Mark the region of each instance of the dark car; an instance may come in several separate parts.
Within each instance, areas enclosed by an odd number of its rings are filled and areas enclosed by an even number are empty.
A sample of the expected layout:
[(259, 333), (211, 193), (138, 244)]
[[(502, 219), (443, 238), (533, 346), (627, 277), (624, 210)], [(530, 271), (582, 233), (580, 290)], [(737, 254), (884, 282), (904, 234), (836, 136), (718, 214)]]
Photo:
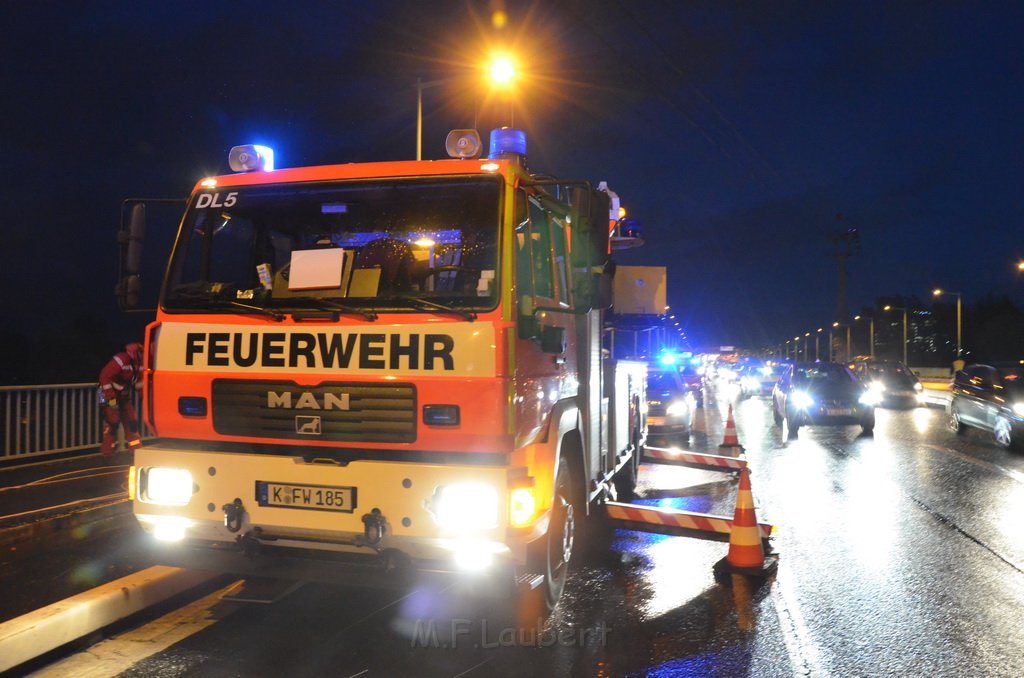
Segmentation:
[(684, 438), (689, 436), (692, 424), (695, 402), (691, 391), (675, 369), (653, 369), (648, 372), (647, 395), (647, 420), (650, 437), (669, 437)]
[(924, 403), (924, 390), (917, 376), (901, 361), (869, 359), (855, 361), (850, 367), (854, 372), (869, 389), (877, 392), (880, 398), (879, 405), (886, 407), (915, 407)]
[(704, 367), (692, 364), (686, 364), (678, 368), (678, 373), (680, 378), (688, 390), (693, 396), (695, 407), (700, 408), (704, 407), (704, 390), (705, 382)]
[(738, 371), (741, 397), (754, 396), (768, 396), (772, 394), (775, 385), (779, 378), (781, 366), (765, 362), (752, 362), (743, 363), (742, 368)]
[(797, 363), (785, 367), (773, 391), (773, 412), (775, 423), (780, 426), (785, 421), (791, 434), (795, 434), (801, 426), (810, 425), (840, 426), (845, 425), (859, 425), (866, 434), (872, 432), (875, 424), (875, 404), (878, 399), (877, 394), (867, 389), (846, 366), (835, 363)]
[(1017, 364), (973, 364), (955, 373), (951, 386), (951, 396), (948, 408), (950, 426), (956, 433), (962, 433), (967, 425), (991, 432), (996, 443), (1001, 447), (1019, 449), (1024, 443), (1024, 366)]

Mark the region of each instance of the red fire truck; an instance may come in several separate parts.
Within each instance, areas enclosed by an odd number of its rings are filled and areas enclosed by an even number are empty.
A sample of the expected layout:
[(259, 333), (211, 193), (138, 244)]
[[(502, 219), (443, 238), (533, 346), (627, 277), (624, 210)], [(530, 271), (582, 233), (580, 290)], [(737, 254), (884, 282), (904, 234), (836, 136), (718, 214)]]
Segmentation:
[[(609, 357), (602, 349), (603, 312), (611, 303), (610, 229), (618, 215), (617, 197), (584, 181), (562, 181), (527, 170), (525, 134), (504, 127), (492, 134), (487, 158), (475, 131), (453, 131), (448, 144), (453, 160), (376, 162), (275, 170), (271, 149), (253, 145), (231, 149), (231, 174), (200, 180), (188, 201), (167, 267), (155, 319), (146, 329), (143, 388), (146, 423), (158, 437), (135, 454), (130, 485), (136, 519), (159, 543), (162, 562), (236, 572), (370, 585), (406, 577), (452, 579), (492, 592), (538, 589), (550, 609), (560, 598), (574, 552), (602, 499), (632, 492), (645, 435), (645, 365)], [(132, 206), (121, 232), (129, 253), (122, 302), (130, 307), (137, 288), (136, 265), (145, 227), (145, 202)]]

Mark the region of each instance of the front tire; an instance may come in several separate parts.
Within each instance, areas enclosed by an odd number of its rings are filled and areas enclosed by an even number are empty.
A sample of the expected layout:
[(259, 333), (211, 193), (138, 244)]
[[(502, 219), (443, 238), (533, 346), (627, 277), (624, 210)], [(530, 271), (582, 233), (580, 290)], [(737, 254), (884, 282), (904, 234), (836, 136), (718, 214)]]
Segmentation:
[(545, 608), (549, 611), (555, 608), (563, 592), (568, 577), (569, 565), (575, 546), (577, 504), (573, 479), (568, 461), (562, 457), (556, 476), (551, 520), (545, 541), (544, 568), (545, 579), (544, 588), (544, 598)]
[(950, 430), (959, 435), (964, 433), (966, 428), (961, 418), (958, 409), (954, 406), (950, 407), (949, 421), (948, 423)]
[(862, 432), (866, 435), (872, 435), (875, 425), (875, 414), (873, 410), (866, 415), (865, 415), (861, 423)]
[(1009, 419), (1004, 416), (999, 416), (996, 421), (993, 431), (993, 436), (997, 445), (1005, 449), (1015, 449), (1019, 447), (1018, 441), (1014, 439), (1012, 424)]

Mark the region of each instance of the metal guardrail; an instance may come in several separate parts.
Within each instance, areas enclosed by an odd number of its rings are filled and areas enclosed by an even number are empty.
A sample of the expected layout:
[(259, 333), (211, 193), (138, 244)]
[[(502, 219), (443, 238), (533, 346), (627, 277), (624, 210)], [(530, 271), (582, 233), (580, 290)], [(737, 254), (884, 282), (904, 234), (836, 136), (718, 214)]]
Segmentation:
[[(87, 383), (0, 387), (0, 437), (3, 441), (3, 460), (38, 457), (44, 455), (87, 450), (99, 447), (102, 436), (102, 422), (97, 400), (98, 383)], [(140, 396), (137, 391), (133, 397), (137, 412), (142, 413)], [(144, 424), (140, 421), (143, 437), (149, 437)]]

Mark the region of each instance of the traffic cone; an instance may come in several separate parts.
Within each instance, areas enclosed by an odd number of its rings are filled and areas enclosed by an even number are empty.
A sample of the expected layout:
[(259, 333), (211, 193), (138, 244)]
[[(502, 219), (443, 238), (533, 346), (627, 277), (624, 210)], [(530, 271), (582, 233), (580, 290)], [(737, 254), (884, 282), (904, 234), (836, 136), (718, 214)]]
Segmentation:
[(733, 409), (731, 403), (728, 408), (728, 412), (723, 443), (719, 447), (719, 453), (723, 456), (728, 456), (737, 457), (744, 452), (744, 449), (738, 440), (733, 415)]
[(715, 577), (720, 578), (732, 574), (740, 574), (752, 576), (765, 577), (773, 574), (777, 567), (779, 557), (775, 554), (765, 555), (752, 494), (749, 468), (745, 466), (741, 469), (734, 517), (730, 532), (728, 555), (714, 565)]

